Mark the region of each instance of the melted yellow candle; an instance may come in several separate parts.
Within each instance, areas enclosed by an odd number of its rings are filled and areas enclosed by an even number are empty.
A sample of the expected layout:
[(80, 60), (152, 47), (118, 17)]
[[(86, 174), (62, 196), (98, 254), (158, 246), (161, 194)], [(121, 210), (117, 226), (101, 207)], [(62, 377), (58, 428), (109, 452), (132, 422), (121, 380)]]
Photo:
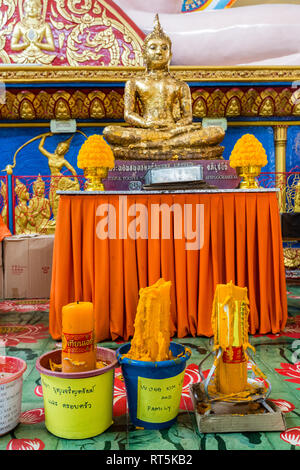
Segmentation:
[(217, 285), (214, 301), (212, 320), (212, 324), (214, 332), (215, 348), (222, 347), (222, 355), (216, 367), (216, 387), (218, 392), (225, 395), (229, 395), (242, 392), (248, 388), (247, 379), (247, 359), (244, 351), (248, 343), (248, 305), (247, 288), (242, 288), (235, 286), (232, 282), (225, 285)]
[(125, 356), (136, 360), (147, 361), (161, 361), (170, 359), (171, 357), (169, 349), (170, 345), (170, 307), (171, 303), (170, 296), (171, 281), (166, 282), (164, 279), (160, 279), (153, 285), (139, 290), (139, 301), (134, 325), (135, 329), (134, 335), (131, 344), (131, 349)]

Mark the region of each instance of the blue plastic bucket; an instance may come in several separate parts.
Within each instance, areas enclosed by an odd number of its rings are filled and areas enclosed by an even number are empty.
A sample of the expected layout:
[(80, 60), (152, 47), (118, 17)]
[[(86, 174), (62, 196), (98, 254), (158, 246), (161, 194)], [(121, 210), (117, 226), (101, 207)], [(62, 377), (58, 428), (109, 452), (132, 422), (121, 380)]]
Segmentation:
[(170, 342), (170, 349), (175, 359), (171, 360), (155, 362), (133, 360), (122, 356), (128, 352), (131, 345), (127, 343), (121, 346), (117, 351), (117, 358), (121, 366), (126, 388), (129, 412), (132, 423), (137, 427), (141, 427), (147, 429), (161, 429), (171, 427), (175, 422), (178, 414), (181, 397), (186, 362), (189, 358), (191, 353), (183, 345)]

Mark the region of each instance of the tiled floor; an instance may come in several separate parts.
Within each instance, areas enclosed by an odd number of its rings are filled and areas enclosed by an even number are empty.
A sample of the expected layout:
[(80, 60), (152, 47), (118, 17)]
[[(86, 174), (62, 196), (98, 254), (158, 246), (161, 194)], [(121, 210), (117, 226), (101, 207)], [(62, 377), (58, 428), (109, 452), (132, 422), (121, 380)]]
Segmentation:
[[(20, 357), (26, 361), (27, 369), (24, 375), (21, 423), (11, 432), (0, 438), (0, 450), (26, 449), (31, 450), (137, 450), (141, 449), (160, 450), (277, 450), (300, 449), (300, 288), (288, 286), (289, 320), (283, 335), (250, 336), (250, 342), (256, 349), (255, 359), (260, 369), (266, 374), (272, 385), (271, 399), (275, 400), (284, 413), (287, 427), (286, 432), (263, 432), (204, 434), (198, 432), (195, 418), (188, 392), (189, 383), (199, 381), (198, 365), (208, 352), (208, 338), (195, 338), (173, 339), (191, 348), (192, 354), (187, 365), (179, 413), (176, 424), (166, 430), (147, 430), (135, 429), (128, 417), (125, 389), (120, 369), (116, 368), (114, 399), (114, 424), (104, 433), (93, 438), (81, 440), (70, 440), (58, 438), (47, 431), (44, 420), (44, 408), (40, 376), (35, 366), (36, 360), (40, 355), (59, 346), (48, 334), (48, 304), (33, 305), (18, 303), (0, 303), (0, 340), (7, 342), (0, 353)], [(119, 344), (106, 342), (100, 345), (116, 350)], [(204, 370), (210, 368), (211, 362), (208, 360)]]

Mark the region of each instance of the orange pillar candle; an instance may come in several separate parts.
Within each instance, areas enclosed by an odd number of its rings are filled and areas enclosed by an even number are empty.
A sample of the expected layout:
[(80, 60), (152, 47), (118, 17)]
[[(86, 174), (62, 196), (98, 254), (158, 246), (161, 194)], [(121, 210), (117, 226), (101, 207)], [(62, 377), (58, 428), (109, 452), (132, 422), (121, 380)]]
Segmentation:
[(67, 305), (62, 308), (62, 372), (66, 373), (83, 372), (95, 369), (96, 367), (96, 351), (94, 339), (94, 310), (92, 302), (75, 302)]

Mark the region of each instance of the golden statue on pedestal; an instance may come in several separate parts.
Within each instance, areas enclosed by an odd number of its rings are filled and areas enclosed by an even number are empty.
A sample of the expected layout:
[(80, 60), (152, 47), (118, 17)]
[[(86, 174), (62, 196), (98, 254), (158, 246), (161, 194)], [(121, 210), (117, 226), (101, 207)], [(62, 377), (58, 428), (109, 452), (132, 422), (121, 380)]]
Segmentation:
[(124, 118), (130, 127), (116, 126), (112, 125), (104, 128), (103, 135), (112, 148), (115, 158), (126, 159), (171, 159), (178, 155), (179, 159), (195, 158), (200, 159), (221, 159), (224, 148), (219, 145), (226, 134), (221, 127), (212, 127), (202, 128), (200, 123), (192, 123), (192, 106), (190, 90), (187, 84), (172, 77), (169, 72), (169, 65), (171, 58), (171, 39), (163, 32), (157, 14), (154, 29), (146, 38), (144, 44), (144, 58), (146, 66), (146, 76), (130, 80), (126, 83), (124, 101)]
[(21, 0), (19, 0), (19, 5), (21, 21), (17, 23), (13, 31), (11, 43), (11, 47), (12, 51), (21, 52), (11, 56), (12, 60), (17, 63), (32, 64), (39, 63), (44, 65), (48, 65), (54, 60), (55, 56), (46, 53), (43, 51), (55, 51), (55, 47), (52, 32), (50, 26), (46, 22), (42, 10), (46, 11), (46, 3), (44, 3), (44, 9), (41, 0), (24, 0), (23, 6)]

